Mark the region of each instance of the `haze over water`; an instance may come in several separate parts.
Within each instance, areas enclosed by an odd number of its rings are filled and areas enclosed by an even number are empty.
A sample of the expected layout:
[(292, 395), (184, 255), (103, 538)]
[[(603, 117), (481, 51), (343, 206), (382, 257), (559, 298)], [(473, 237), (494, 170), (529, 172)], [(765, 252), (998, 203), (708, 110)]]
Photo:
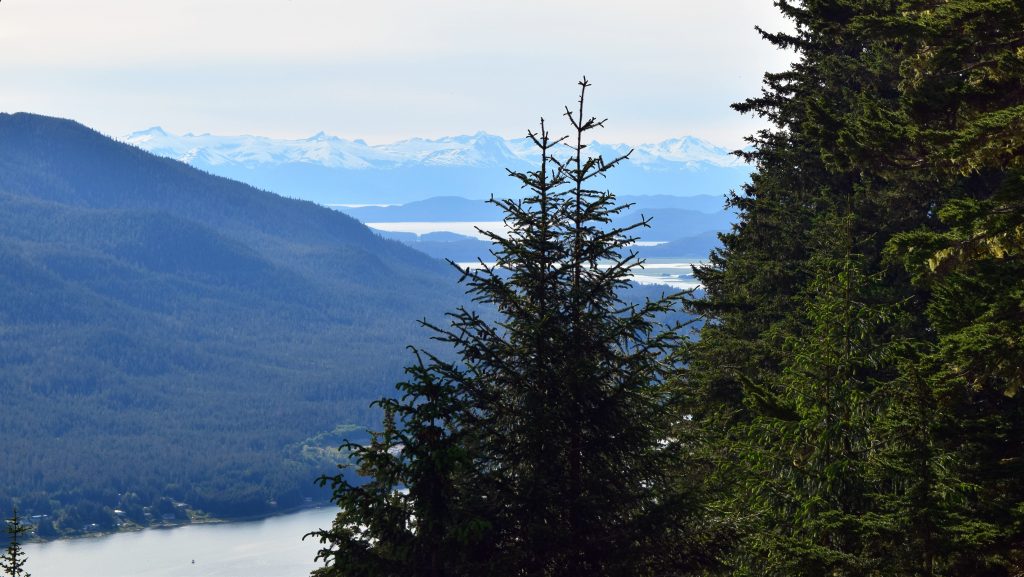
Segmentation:
[(337, 511), (332, 506), (249, 522), (187, 526), (171, 529), (149, 529), (137, 532), (25, 545), (27, 568), (30, 574), (51, 577), (306, 577), (317, 566), (313, 561), (320, 544), (312, 539), (302, 540), (302, 536), (311, 531), (329, 526)]

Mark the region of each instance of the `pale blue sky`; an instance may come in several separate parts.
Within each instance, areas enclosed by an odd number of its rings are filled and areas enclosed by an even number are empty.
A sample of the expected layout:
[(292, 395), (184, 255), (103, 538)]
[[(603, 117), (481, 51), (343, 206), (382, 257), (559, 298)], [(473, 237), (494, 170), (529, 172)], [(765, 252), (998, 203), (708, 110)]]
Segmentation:
[(26, 111), (73, 118), (113, 136), (156, 125), (177, 133), (255, 134), (296, 139), (321, 131), (376, 143), (417, 136), (428, 137), (485, 131), (506, 136), (520, 136), (543, 115), (553, 120), (575, 97), (577, 79), (585, 73), (594, 84), (590, 110), (611, 120), (599, 140), (634, 144), (690, 134), (732, 147), (762, 123), (733, 113), (728, 103), (759, 93), (763, 71), (783, 69), (793, 56), (775, 50), (755, 34), (755, 23), (772, 31), (788, 27), (768, 0), (363, 0), (3, 0), (0, 9), (0, 112)]

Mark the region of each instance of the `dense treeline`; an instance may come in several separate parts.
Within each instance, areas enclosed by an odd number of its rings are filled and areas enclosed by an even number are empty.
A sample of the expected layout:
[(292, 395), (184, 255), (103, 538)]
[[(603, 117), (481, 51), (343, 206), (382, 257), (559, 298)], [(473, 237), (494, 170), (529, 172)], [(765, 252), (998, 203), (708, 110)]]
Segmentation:
[[(1024, 3), (1006, 0), (782, 0), (775, 3), (795, 24), (794, 33), (761, 33), (777, 47), (797, 50), (791, 69), (766, 75), (764, 93), (734, 106), (771, 121), (743, 154), (756, 167), (750, 183), (728, 200), (740, 219), (697, 274), (706, 289), (686, 305), (704, 318), (699, 339), (680, 344), (679, 357), (645, 356), (659, 340), (642, 321), (601, 351), (606, 360), (635, 351), (627, 381), (644, 380), (649, 394), (626, 428), (618, 419), (621, 398), (603, 396), (602, 378), (617, 374), (558, 332), (580, 297), (560, 275), (580, 265), (572, 255), (600, 254), (622, 237), (580, 234), (591, 222), (557, 209), (559, 176), (599, 173), (619, 161), (599, 158), (561, 164), (519, 176), (537, 196), (501, 204), (515, 230), (498, 259), (512, 274), (465, 274), (473, 297), (497, 304), (503, 319), (494, 327), (460, 310), (439, 336), (454, 344), (462, 362), (451, 364), (424, 355), (400, 387), (404, 397), (379, 401), (390, 417), (370, 445), (350, 445), (367, 485), (333, 479), (339, 515), (324, 539), (322, 575), (639, 575), (1013, 577), (1024, 575), (1024, 162)], [(588, 303), (588, 336), (602, 335), (610, 298)], [(585, 213), (594, 221), (608, 216), (610, 196), (597, 196)], [(583, 484), (574, 466), (595, 455), (616, 467), (593, 467)], [(659, 387), (665, 360), (677, 361), (668, 390)], [(581, 374), (591, 389), (576, 397)], [(547, 223), (571, 231), (569, 243)], [(620, 492), (616, 502), (604, 500), (610, 487)]]
[(712, 508), (733, 524), (734, 545), (723, 575), (844, 575), (1021, 575), (1024, 563), (1024, 265), (1024, 5), (1011, 0), (810, 0), (798, 3), (782, 0), (776, 4), (796, 25), (794, 33), (761, 33), (773, 45), (798, 51), (791, 69), (767, 75), (763, 93), (734, 107), (770, 120), (772, 127), (753, 136), (747, 157), (757, 168), (749, 185), (729, 199), (741, 219), (698, 275), (707, 291), (690, 305), (707, 319), (699, 340), (682, 348), (686, 365), (677, 382), (689, 405), (684, 430), (703, 465)]

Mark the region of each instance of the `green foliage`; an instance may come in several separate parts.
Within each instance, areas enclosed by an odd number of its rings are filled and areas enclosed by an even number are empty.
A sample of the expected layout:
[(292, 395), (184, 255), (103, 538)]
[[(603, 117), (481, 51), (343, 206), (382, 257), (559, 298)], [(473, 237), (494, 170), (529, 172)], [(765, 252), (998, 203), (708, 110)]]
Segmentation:
[(682, 347), (686, 365), (677, 382), (693, 420), (688, 425), (699, 455), (714, 465), (706, 483), (739, 537), (728, 562), (734, 575), (1017, 575), (1024, 571), (1024, 543), (1020, 539), (1024, 406), (1019, 395), (1024, 371), (1024, 300), (1021, 108), (1024, 83), (1021, 36), (1024, 18), (1020, 3), (1000, 0), (782, 2), (776, 4), (796, 25), (794, 34), (763, 34), (774, 45), (795, 48), (800, 56), (790, 70), (765, 75), (765, 92), (734, 107), (766, 117), (774, 126), (750, 138), (754, 150), (744, 155), (757, 166), (749, 186), (730, 200), (741, 219), (698, 275), (708, 289), (689, 306), (706, 317), (700, 340)]
[(11, 518), (5, 520), (7, 537), (9, 542), (5, 552), (0, 555), (0, 567), (6, 577), (31, 577), (25, 570), (26, 558), (19, 542), (21, 535), (28, 533), (31, 528), (21, 523), (22, 519), (18, 514), (17, 509), (15, 509)]
[[(507, 237), (493, 235), (495, 265), (461, 270), (472, 300), (499, 312), (494, 322), (465, 307), (449, 314), (450, 326), (429, 325), (438, 340), (455, 349), (457, 361), (446, 361), (416, 349), (417, 363), (407, 369), (410, 379), (397, 385), (403, 397), (378, 401), (389, 418), (368, 445), (346, 444), (364, 480), (360, 483), (339, 476), (330, 480), (340, 511), (332, 528), (315, 534), (326, 545), (318, 557), (327, 563), (316, 575), (548, 575), (571, 576), (681, 574), (714, 564), (716, 523), (700, 514), (698, 489), (680, 472), (688, 455), (684, 443), (671, 432), (678, 415), (673, 396), (663, 383), (674, 363), (665, 353), (679, 342), (675, 333), (659, 331), (653, 316), (670, 310), (677, 299), (663, 298), (632, 306), (621, 299), (619, 290), (628, 285), (628, 273), (642, 264), (628, 247), (634, 239), (630, 232), (645, 221), (623, 228), (605, 226), (628, 206), (618, 205), (612, 193), (594, 190), (591, 183), (624, 159), (586, 158), (583, 135), (604, 123), (583, 114), (584, 79), (578, 110), (565, 112), (575, 131), (570, 138), (550, 138), (542, 120), (540, 132), (528, 134), (540, 152), (540, 167), (529, 173), (511, 173), (529, 192), (523, 200), (495, 200), (511, 229)], [(567, 141), (568, 158), (555, 152)]]

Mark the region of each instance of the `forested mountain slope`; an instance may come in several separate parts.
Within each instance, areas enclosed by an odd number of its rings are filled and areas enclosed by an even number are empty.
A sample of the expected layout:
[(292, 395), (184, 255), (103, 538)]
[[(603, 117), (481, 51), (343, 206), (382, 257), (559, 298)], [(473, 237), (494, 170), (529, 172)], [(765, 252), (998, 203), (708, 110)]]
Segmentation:
[(400, 378), (408, 343), (421, 342), (415, 320), (450, 308), (462, 298), (449, 267), (393, 241), (382, 239), (350, 217), (308, 202), (286, 199), (114, 141), (74, 122), (26, 114), (0, 115), (0, 391), (5, 406), (0, 415), (0, 509), (19, 496), (25, 513), (51, 514), (59, 527), (78, 530), (83, 523), (113, 523), (109, 513), (120, 506), (157, 504), (166, 496), (217, 514), (248, 514), (286, 507), (313, 495), (312, 478), (327, 471), (299, 443), (344, 423), (367, 424), (375, 420), (366, 407)]

